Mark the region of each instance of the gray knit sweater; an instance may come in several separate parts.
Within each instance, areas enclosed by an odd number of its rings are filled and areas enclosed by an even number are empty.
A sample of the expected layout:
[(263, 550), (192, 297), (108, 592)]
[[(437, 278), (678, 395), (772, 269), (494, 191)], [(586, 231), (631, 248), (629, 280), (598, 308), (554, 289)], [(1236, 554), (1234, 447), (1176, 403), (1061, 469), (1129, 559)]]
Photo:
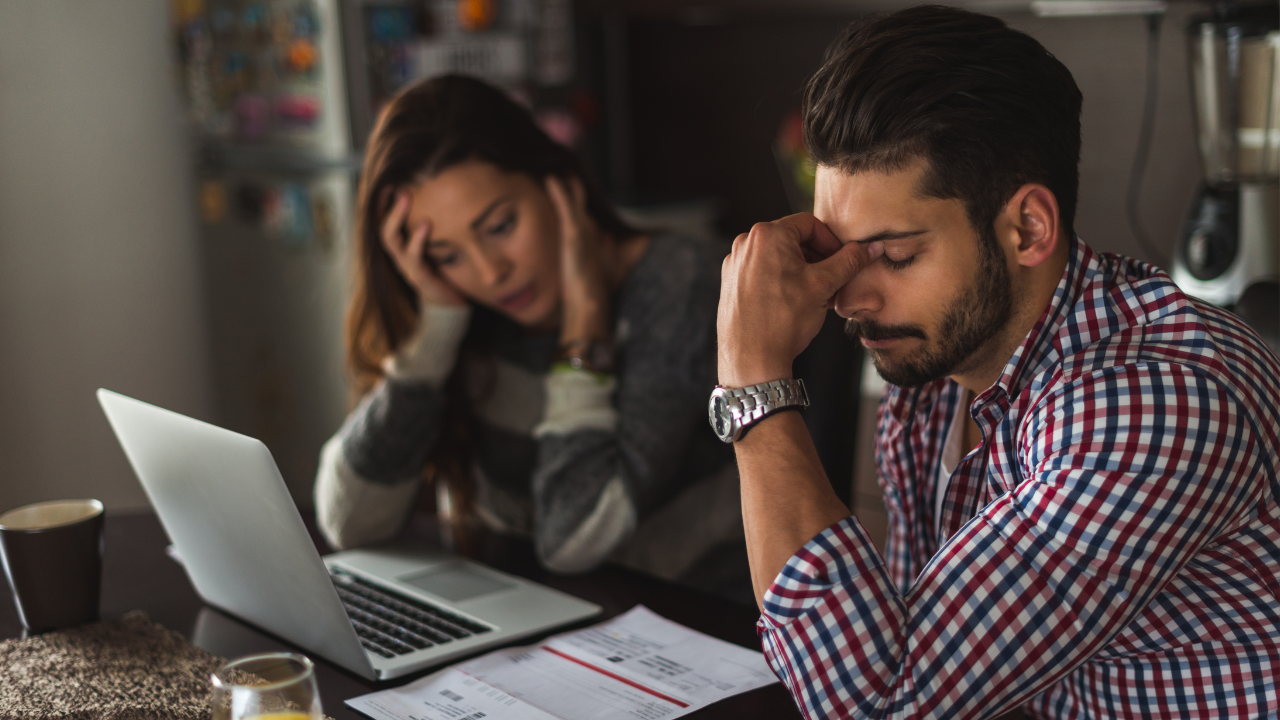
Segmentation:
[[(478, 514), (493, 530), (532, 535), (541, 561), (553, 571), (586, 571), (608, 556), (667, 577), (676, 577), (712, 545), (742, 536), (733, 453), (713, 437), (705, 418), (706, 400), (715, 380), (715, 320), (722, 252), (714, 245), (674, 235), (656, 235), (613, 297), (618, 370), (610, 379), (580, 371), (551, 371), (558, 335), (532, 334), (501, 315), (482, 309), (425, 307), (418, 335), (386, 365), (387, 377), (359, 405), (323, 451), (315, 490), (321, 528), (336, 547), (347, 547), (383, 540), (397, 533), (409, 512), (425, 465), (440, 442), (456, 442), (457, 432), (446, 432), (448, 421), (465, 423)], [(463, 399), (464, 414), (447, 410), (449, 393)]]

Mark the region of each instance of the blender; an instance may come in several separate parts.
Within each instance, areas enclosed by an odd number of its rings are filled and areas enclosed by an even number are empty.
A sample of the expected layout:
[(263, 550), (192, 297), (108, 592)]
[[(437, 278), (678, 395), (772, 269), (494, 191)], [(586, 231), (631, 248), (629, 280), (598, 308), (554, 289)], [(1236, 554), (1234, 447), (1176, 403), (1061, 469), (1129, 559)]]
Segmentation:
[(1193, 18), (1188, 25), (1190, 66), (1198, 143), (1205, 175), (1175, 251), (1172, 278), (1188, 294), (1217, 305), (1234, 306), (1262, 282), (1271, 287), (1280, 275), (1277, 233), (1280, 216), (1280, 93), (1276, 92), (1280, 54), (1280, 9), (1274, 1), (1263, 4), (1219, 3), (1211, 14)]

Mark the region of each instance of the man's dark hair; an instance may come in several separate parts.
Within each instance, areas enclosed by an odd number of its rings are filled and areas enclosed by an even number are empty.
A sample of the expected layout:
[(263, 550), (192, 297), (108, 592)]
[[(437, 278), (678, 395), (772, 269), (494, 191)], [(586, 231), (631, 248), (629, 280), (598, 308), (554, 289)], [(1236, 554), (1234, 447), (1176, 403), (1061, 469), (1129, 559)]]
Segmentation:
[(804, 139), (815, 162), (847, 172), (897, 170), (919, 158), (929, 165), (920, 192), (927, 197), (960, 199), (984, 244), (993, 242), (993, 222), (1019, 187), (1030, 182), (1045, 184), (1057, 199), (1063, 231), (1072, 233), (1078, 188), (1081, 94), (1069, 70), (1033, 38), (990, 16), (939, 6), (924, 6), (853, 22), (828, 49), (822, 66), (807, 83), (803, 99)]

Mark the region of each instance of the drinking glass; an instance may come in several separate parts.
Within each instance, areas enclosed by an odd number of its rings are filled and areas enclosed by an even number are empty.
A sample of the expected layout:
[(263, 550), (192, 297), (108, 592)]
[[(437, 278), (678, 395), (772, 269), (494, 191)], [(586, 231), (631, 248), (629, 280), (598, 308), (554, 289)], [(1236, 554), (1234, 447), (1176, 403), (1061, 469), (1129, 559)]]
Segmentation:
[(269, 653), (250, 656), (231, 661), (217, 669), (212, 676), (212, 720), (324, 720), (312, 663), (307, 657), (293, 653)]

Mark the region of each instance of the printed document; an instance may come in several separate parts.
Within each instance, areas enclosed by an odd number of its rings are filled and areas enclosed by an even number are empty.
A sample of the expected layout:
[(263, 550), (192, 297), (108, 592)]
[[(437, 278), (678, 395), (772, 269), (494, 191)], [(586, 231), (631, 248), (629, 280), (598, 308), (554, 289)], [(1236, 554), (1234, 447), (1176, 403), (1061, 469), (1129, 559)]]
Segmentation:
[(349, 706), (377, 720), (481, 720), (665, 720), (676, 718), (730, 696), (777, 682), (761, 653), (713, 638), (662, 618), (641, 605), (618, 617), (588, 629), (555, 636), (537, 645), (496, 651), (433, 674), (401, 688), (377, 692), (346, 701)]

